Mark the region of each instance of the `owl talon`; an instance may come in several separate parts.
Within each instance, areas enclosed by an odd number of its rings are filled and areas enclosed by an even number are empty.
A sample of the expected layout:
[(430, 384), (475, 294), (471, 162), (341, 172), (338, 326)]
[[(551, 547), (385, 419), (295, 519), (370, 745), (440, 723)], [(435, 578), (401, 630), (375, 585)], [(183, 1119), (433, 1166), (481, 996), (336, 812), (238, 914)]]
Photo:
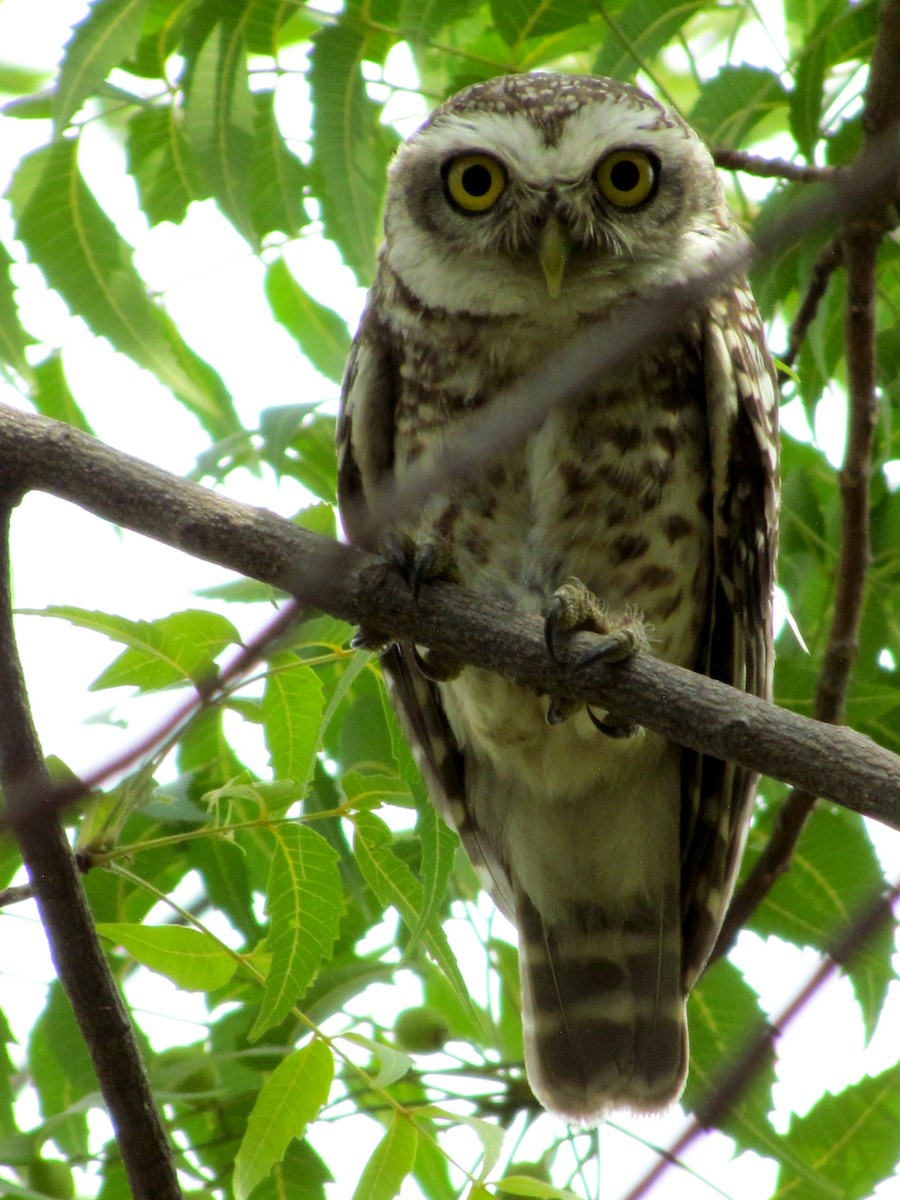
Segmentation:
[(641, 727), (636, 723), (624, 721), (620, 722), (612, 722), (603, 720), (597, 716), (589, 706), (585, 706), (589, 718), (597, 730), (606, 736), (615, 739), (623, 739), (633, 737), (640, 731)]
[(349, 643), (351, 649), (364, 651), (381, 652), (393, 641), (389, 636), (364, 626), (360, 626), (352, 636)]
[(601, 640), (570, 665), (574, 670), (598, 661), (621, 662), (637, 651), (648, 649), (649, 642), (642, 619), (637, 612), (627, 611), (623, 614), (614, 614), (579, 580), (574, 578), (565, 581), (555, 592), (546, 613), (544, 627), (545, 641), (550, 657), (559, 662), (558, 643), (559, 634), (583, 631), (598, 634)]
[(462, 664), (451, 656), (436, 650), (413, 646), (413, 658), (421, 674), (426, 678), (434, 682), (445, 682), (458, 676), (462, 668)]

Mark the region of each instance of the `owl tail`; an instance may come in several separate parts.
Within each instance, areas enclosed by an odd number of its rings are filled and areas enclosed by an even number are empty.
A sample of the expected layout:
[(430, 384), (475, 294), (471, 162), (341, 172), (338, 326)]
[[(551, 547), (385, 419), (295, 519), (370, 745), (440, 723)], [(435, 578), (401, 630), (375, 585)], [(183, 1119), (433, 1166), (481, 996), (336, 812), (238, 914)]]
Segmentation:
[(652, 1113), (676, 1101), (683, 1087), (688, 1059), (687, 1028), (681, 978), (681, 924), (677, 899), (653, 913), (611, 917), (594, 905), (567, 911), (564, 921), (552, 925), (543, 919), (528, 897), (521, 893), (517, 897), (526, 1068), (533, 1091), (544, 1106), (569, 1121), (595, 1124), (613, 1107)]

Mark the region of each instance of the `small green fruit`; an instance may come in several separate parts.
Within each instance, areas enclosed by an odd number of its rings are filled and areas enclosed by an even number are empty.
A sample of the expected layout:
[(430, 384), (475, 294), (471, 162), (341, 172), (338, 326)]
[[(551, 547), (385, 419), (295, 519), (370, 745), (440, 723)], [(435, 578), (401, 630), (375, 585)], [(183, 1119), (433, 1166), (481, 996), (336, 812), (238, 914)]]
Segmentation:
[(394, 1032), (398, 1046), (403, 1050), (410, 1053), (432, 1053), (442, 1049), (450, 1034), (449, 1026), (443, 1015), (436, 1009), (430, 1006), (422, 1006), (405, 1010), (399, 1014), (395, 1023)]

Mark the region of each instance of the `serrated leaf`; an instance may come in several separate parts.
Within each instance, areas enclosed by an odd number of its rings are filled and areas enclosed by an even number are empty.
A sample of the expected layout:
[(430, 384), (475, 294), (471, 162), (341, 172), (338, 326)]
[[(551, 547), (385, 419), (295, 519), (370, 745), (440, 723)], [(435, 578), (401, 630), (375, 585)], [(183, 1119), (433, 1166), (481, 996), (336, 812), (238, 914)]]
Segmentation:
[(793, 1119), (781, 1142), (790, 1160), (782, 1163), (772, 1200), (805, 1200), (806, 1196), (870, 1197), (878, 1183), (892, 1172), (900, 1156), (900, 1066), (895, 1065), (878, 1076), (864, 1079), (836, 1095), (827, 1094), (803, 1117)]
[(57, 133), (62, 132), (68, 125), (72, 116), (81, 108), (85, 100), (96, 92), (109, 73), (131, 54), (140, 37), (147, 0), (93, 0), (86, 17), (75, 26), (72, 37), (66, 46), (54, 98), (54, 120)]
[(256, 234), (260, 238), (272, 231), (279, 231), (293, 237), (308, 221), (303, 201), (306, 182), (306, 168), (287, 146), (276, 119), (274, 90), (252, 93), (254, 115), (252, 160), (249, 183), (250, 214)]
[[(797, 944), (827, 951), (841, 933), (885, 885), (882, 869), (859, 816), (834, 806), (821, 806), (811, 815), (793, 854), (791, 868), (775, 884), (753, 916), (749, 926), (763, 936), (775, 935)], [(888, 923), (842, 966), (852, 982), (869, 1036), (873, 1031), (894, 973), (892, 969), (893, 933)], [(753, 834), (753, 846), (762, 839), (768, 824), (762, 821)]]
[(23, 614), (63, 619), (78, 627), (101, 633), (112, 640), (125, 643), (129, 648), (93, 682), (92, 689), (128, 685), (148, 690), (166, 687), (176, 683), (207, 681), (215, 668), (215, 657), (229, 645), (239, 643), (239, 634), (230, 621), (222, 615), (201, 610), (185, 610), (154, 621), (136, 621), (116, 615), (69, 606), (49, 606), (42, 610), (21, 610)]
[[(496, 1164), (501, 1154), (506, 1133), (503, 1126), (480, 1118), (449, 1111), (436, 1105), (425, 1105), (416, 1110), (417, 1116), (448, 1122), (452, 1125), (464, 1124), (475, 1132), (482, 1144), (483, 1158), (476, 1182), (476, 1187), (486, 1179)], [(476, 1194), (474, 1186), (469, 1196)]]
[[(391, 848), (392, 835), (386, 824), (372, 813), (357, 812), (354, 817), (356, 832), (354, 850), (359, 869), (381, 903), (394, 906), (404, 922), (411, 931), (417, 928), (425, 904), (422, 886), (405, 863), (394, 854)], [(477, 1018), (456, 960), (442, 927), (435, 920), (422, 934), (422, 943), (441, 968), (461, 1002), (476, 1023)]]
[(290, 1142), (281, 1161), (275, 1164), (253, 1192), (253, 1200), (327, 1200), (326, 1184), (333, 1183), (333, 1177), (326, 1164), (307, 1140)]
[(408, 1118), (398, 1113), (394, 1117), (387, 1131), (370, 1158), (363, 1171), (353, 1195), (353, 1200), (393, 1200), (397, 1196), (404, 1181), (413, 1168), (418, 1140), (417, 1130)]
[(307, 826), (279, 824), (271, 829), (276, 841), (268, 882), (266, 910), (272, 924), (265, 946), (271, 955), (271, 964), (260, 1009), (250, 1035), (253, 1040), (281, 1020), (306, 991), (324, 959), (329, 958), (338, 935), (343, 905), (343, 895), (336, 852), (323, 837)]
[(704, 0), (679, 0), (673, 4), (671, 0), (635, 0), (616, 12), (614, 22), (610, 21), (603, 40), (603, 45), (593, 65), (593, 72), (618, 78), (630, 77), (643, 68), (643, 60), (655, 55), (696, 13), (705, 7)]
[(505, 1195), (511, 1195), (535, 1198), (539, 1200), (579, 1200), (576, 1194), (565, 1188), (558, 1187), (550, 1183), (528, 1176), (516, 1174), (504, 1177), (496, 1182), (496, 1186)]
[[(98, 1085), (92, 1063), (74, 1016), (71, 1005), (58, 981), (53, 981), (48, 991), (46, 1005), (32, 1027), (29, 1038), (28, 1059), (30, 1080), (37, 1090), (41, 1115), (45, 1120), (73, 1109), (79, 1100), (98, 1091)], [(55, 1123), (53, 1137), (64, 1153), (74, 1156), (88, 1154), (87, 1113), (72, 1111), (65, 1120)]]
[(324, 698), (321, 683), (312, 669), (292, 655), (284, 654), (271, 660), (262, 702), (266, 744), (276, 778), (294, 780), (304, 792), (315, 766)]
[(0, 359), (12, 367), (18, 374), (27, 379), (32, 375), (26, 356), (26, 347), (32, 340), (21, 325), (10, 273), (13, 260), (4, 246), (0, 243)]
[(58, 351), (52, 351), (44, 360), (32, 369), (34, 384), (32, 391), (32, 399), (38, 412), (53, 419), (63, 421), (93, 436), (94, 432), (82, 410), (75, 400), (69, 388), (65, 375), (62, 356)]
[(296, 340), (301, 350), (317, 370), (327, 377), (339, 383), (342, 378), (351, 343), (346, 323), (332, 310), (314, 300), (296, 281), (283, 259), (276, 259), (267, 269), (265, 281), (265, 291), (272, 312), (276, 319)]
[(827, 31), (838, 8), (843, 6), (840, 0), (832, 0), (810, 31), (792, 73), (794, 86), (790, 94), (789, 114), (791, 131), (801, 152), (809, 161), (813, 161), (815, 145), (820, 135), (819, 125), (824, 97), (824, 83), (827, 64)]
[(596, 11), (590, 0), (492, 0), (490, 7), (495, 27), (507, 44), (513, 46), (528, 39), (547, 35), (580, 24)]
[(142, 108), (128, 121), (127, 134), (128, 168), (138, 187), (142, 208), (152, 226), (168, 220), (177, 224), (183, 220), (192, 201), (210, 196), (210, 188), (206, 183), (192, 147), (183, 129), (183, 110), (174, 104)]
[(372, 1088), (387, 1088), (408, 1074), (414, 1065), (412, 1058), (405, 1052), (383, 1042), (378, 1042), (357, 1033), (351, 1032), (341, 1035), (343, 1039), (369, 1050), (377, 1061), (378, 1066), (377, 1071), (372, 1076)]
[(355, 809), (363, 810), (379, 807), (384, 803), (391, 803), (408, 807), (413, 803), (409, 789), (403, 781), (395, 777), (376, 774), (364, 774), (354, 771), (348, 771), (341, 777), (340, 786), (348, 804)]
[[(729, 1069), (757, 1035), (764, 1031), (766, 1023), (756, 994), (730, 962), (723, 959), (705, 974), (687, 1001), (690, 1036), (690, 1064), (683, 1102), (689, 1110), (697, 1110)], [(759, 1153), (776, 1157), (778, 1138), (768, 1118), (772, 1105), (772, 1090), (775, 1080), (773, 1051), (717, 1125), (744, 1149), (752, 1149)]]
[(180, 988), (187, 991), (211, 991), (224, 985), (233, 975), (237, 965), (235, 957), (214, 938), (195, 929), (179, 926), (147, 926), (123, 923), (101, 923), (96, 927), (100, 935), (121, 946), (137, 961), (149, 969), (170, 979)]
[(449, 828), (431, 804), (426, 801), (419, 809), (416, 829), (421, 845), (421, 880), (423, 892), (423, 905), (416, 928), (412, 932), (407, 948), (407, 954), (417, 945), (428, 925), (437, 919), (437, 915), (443, 904), (456, 849), (459, 843), (457, 835)]
[(334, 1073), (334, 1061), (331, 1051), (325, 1043), (316, 1037), (308, 1046), (289, 1055), (271, 1074), (261, 1090), (248, 1120), (245, 1134), (235, 1160), (233, 1187), (237, 1200), (246, 1200), (257, 1183), (266, 1177), (273, 1165), (281, 1160), (290, 1142), (302, 1138), (307, 1126), (316, 1116), (328, 1098)]
[(744, 64), (739, 66), (724, 66), (716, 77), (703, 85), (700, 95), (689, 117), (689, 121), (703, 138), (711, 144), (733, 148), (741, 145), (752, 128), (774, 109), (789, 104), (789, 95), (777, 74), (767, 69)]
[(367, 97), (360, 68), (363, 60), (375, 56), (371, 45), (372, 35), (348, 25), (337, 24), (322, 30), (314, 40), (308, 76), (313, 104), (314, 166), (320, 185), (322, 213), (327, 235), (335, 241), (343, 256), (362, 284), (369, 284), (374, 273), (379, 216), (386, 183), (386, 168), (396, 143), (396, 135), (379, 124), (379, 109)]
[(255, 249), (259, 242), (250, 215), (247, 183), (253, 155), (254, 125), (254, 107), (249, 85), (244, 34), (246, 22), (253, 8), (252, 3), (242, 10), (230, 5), (208, 32), (193, 61), (185, 106), (185, 132), (221, 210)]
[(122, 239), (85, 184), (77, 167), (77, 141), (65, 138), (22, 159), (8, 193), (16, 219), (17, 233), (52, 287), (58, 291), (74, 313), (82, 317), (96, 335), (106, 337), (114, 347), (154, 374), (164, 386), (170, 387), (216, 439), (226, 437), (240, 429), (231, 401), (218, 375), (186, 345), (168, 315), (150, 297), (133, 265), (131, 247)]

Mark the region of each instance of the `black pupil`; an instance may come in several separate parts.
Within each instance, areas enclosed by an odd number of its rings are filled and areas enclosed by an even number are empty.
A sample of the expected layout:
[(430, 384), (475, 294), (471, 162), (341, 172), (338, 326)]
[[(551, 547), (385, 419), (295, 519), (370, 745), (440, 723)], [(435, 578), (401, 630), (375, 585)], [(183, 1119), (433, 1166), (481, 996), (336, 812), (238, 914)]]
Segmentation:
[(474, 197), (482, 197), (488, 193), (492, 184), (492, 176), (490, 170), (484, 165), (476, 164), (468, 167), (462, 173), (462, 185), (467, 194)]
[(613, 165), (610, 171), (610, 180), (614, 188), (621, 192), (626, 193), (636, 189), (640, 181), (640, 171), (638, 165), (632, 160), (621, 160)]

